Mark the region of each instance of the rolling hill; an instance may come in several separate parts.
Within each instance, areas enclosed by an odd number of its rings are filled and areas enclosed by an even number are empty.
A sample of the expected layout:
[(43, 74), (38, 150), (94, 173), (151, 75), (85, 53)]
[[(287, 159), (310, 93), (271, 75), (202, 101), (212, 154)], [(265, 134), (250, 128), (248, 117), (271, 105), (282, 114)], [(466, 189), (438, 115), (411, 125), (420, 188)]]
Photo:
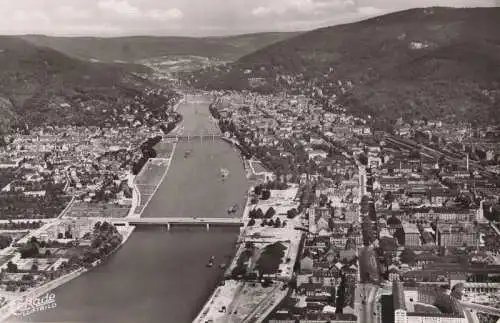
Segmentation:
[[(341, 102), (358, 115), (372, 114), (379, 120), (389, 124), (401, 116), (408, 120), (415, 118), (440, 118), (452, 120), (468, 120), (480, 123), (500, 122), (500, 40), (500, 8), (477, 8), (457, 9), (437, 7), (402, 11), (350, 24), (317, 29), (271, 45), (243, 57), (226, 70), (200, 72), (194, 76), (199, 87), (245, 89), (251, 88), (248, 79), (262, 78), (266, 84), (260, 88), (277, 90), (287, 88), (304, 92), (305, 84), (312, 84), (322, 89), (324, 95), (336, 94)], [(284, 76), (295, 81), (283, 82)], [(346, 88), (347, 80), (353, 85)]]
[(132, 98), (150, 84), (145, 80), (130, 72), (130, 66), (119, 64), (106, 64), (85, 62), (75, 59), (49, 48), (36, 46), (16, 37), (0, 36), (0, 129), (4, 130), (9, 126), (26, 123), (31, 125), (48, 124), (101, 124), (104, 120), (102, 111), (120, 106)]
[(118, 60), (133, 62), (140, 60), (171, 55), (178, 56), (200, 56), (218, 59), (226, 61), (233, 61), (243, 56), (268, 45), (294, 36), (299, 33), (287, 33), (271, 32), (269, 33), (261, 33), (222, 37), (193, 38), (189, 37), (155, 37), (143, 36), (108, 38), (86, 37), (52, 37), (37, 35), (31, 35), (23, 36), (23, 39), (39, 46), (49, 47), (70, 56), (85, 60), (96, 59), (106, 62), (112, 62)]

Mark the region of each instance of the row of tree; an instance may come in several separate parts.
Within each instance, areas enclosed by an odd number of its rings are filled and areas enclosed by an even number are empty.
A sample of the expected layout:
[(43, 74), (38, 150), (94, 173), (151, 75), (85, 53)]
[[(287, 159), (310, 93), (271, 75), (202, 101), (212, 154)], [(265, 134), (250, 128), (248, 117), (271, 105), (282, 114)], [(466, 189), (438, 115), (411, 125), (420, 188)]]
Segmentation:
[[(262, 228), (263, 227), (266, 226), (276, 227), (274, 228), (280, 228), (286, 226), (286, 221), (281, 222), (281, 218), (277, 218), (273, 221), (272, 219), (263, 219), (261, 223)], [(256, 224), (256, 220), (253, 218), (251, 218), (248, 223), (248, 226), (252, 226)]]
[(162, 138), (161, 136), (155, 136), (157, 137), (150, 138), (141, 145), (140, 150), (141, 148), (142, 157), (133, 164), (132, 169), (132, 173), (135, 175), (139, 174), (143, 167), (150, 158), (154, 158), (157, 156), (157, 152), (155, 151), (154, 146), (160, 142)]
[(276, 213), (275, 209), (272, 207), (268, 208), (265, 214), (260, 208), (254, 209), (252, 209), (249, 213), (249, 217), (252, 219), (261, 219), (265, 218), (267, 219), (271, 219)]

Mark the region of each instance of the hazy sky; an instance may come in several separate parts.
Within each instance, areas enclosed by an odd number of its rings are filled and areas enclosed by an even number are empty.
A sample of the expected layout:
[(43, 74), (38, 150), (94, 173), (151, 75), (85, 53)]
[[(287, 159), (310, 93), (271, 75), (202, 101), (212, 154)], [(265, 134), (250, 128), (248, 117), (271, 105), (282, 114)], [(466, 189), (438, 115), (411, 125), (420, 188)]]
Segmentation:
[(0, 11), (2, 15), (0, 22), (0, 34), (22, 34), (31, 33), (57, 35), (140, 35), (144, 34), (163, 35), (183, 35), (196, 36), (236, 34), (249, 32), (303, 30), (349, 22), (388, 12), (415, 7), (440, 6), (472, 7), (481, 6), (500, 6), (500, 0), (322, 0), (0, 0)]

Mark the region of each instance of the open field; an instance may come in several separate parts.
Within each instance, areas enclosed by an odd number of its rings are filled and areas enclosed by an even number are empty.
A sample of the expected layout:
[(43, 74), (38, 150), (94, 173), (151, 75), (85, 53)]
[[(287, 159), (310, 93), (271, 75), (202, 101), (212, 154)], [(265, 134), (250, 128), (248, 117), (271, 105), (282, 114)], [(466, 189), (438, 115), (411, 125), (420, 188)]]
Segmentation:
[[(162, 177), (167, 170), (169, 163), (168, 159), (150, 159), (144, 166), (143, 170), (140, 173), (135, 179), (135, 183), (140, 193), (140, 202), (137, 206), (134, 212), (139, 214), (141, 213), (155, 191), (157, 186), (161, 184)], [(160, 147), (171, 147), (168, 149), (171, 149), (170, 154), (172, 153), (173, 149), (173, 144), (166, 144)]]
[(171, 155), (173, 150), (173, 144), (169, 142), (164, 141), (160, 141), (154, 148), (157, 153), (157, 158), (170, 158)]
[(136, 177), (135, 182), (138, 186), (154, 186), (158, 185), (161, 180), (161, 178), (165, 171), (168, 164), (167, 160), (159, 159), (151, 159), (145, 164), (143, 169), (140, 174)]

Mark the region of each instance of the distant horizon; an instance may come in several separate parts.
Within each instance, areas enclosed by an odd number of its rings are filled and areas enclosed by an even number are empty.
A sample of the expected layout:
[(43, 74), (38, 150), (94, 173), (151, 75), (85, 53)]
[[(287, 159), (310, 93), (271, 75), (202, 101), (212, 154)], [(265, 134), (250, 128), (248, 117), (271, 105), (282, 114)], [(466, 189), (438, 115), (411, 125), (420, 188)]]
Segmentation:
[(147, 37), (175, 37), (192, 38), (225, 37), (269, 33), (299, 33), (322, 28), (352, 23), (396, 12), (433, 7), (454, 8), (485, 8), (500, 7), (500, 0), (444, 0), (408, 0), (403, 3), (398, 0), (276, 0), (271, 4), (262, 0), (255, 0), (250, 5), (244, 0), (232, 0), (231, 4), (222, 3), (226, 0), (211, 0), (208, 7), (206, 2), (198, 3), (202, 0), (168, 0), (164, 2), (155, 0), (73, 0), (70, 5), (61, 0), (51, 0), (52, 7), (39, 0), (18, 0), (0, 5), (1, 11), (10, 13), (0, 20), (0, 35), (13, 36), (42, 36), (68, 38), (86, 37), (103, 38)]
[(39, 34), (34, 33), (24, 34), (0, 34), (0, 36), (9, 37), (13, 37), (34, 36), (39, 37), (62, 38), (127, 38), (193, 38), (200, 38), (198, 39), (207, 38), (223, 38), (236, 37), (249, 36), (263, 34), (285, 34), (304, 33), (315, 29), (310, 30), (284, 31), (272, 31), (246, 32), (234, 34), (223, 34), (219, 35), (203, 36), (198, 36), (170, 35), (137, 34), (117, 35), (74, 35), (61, 35)]

